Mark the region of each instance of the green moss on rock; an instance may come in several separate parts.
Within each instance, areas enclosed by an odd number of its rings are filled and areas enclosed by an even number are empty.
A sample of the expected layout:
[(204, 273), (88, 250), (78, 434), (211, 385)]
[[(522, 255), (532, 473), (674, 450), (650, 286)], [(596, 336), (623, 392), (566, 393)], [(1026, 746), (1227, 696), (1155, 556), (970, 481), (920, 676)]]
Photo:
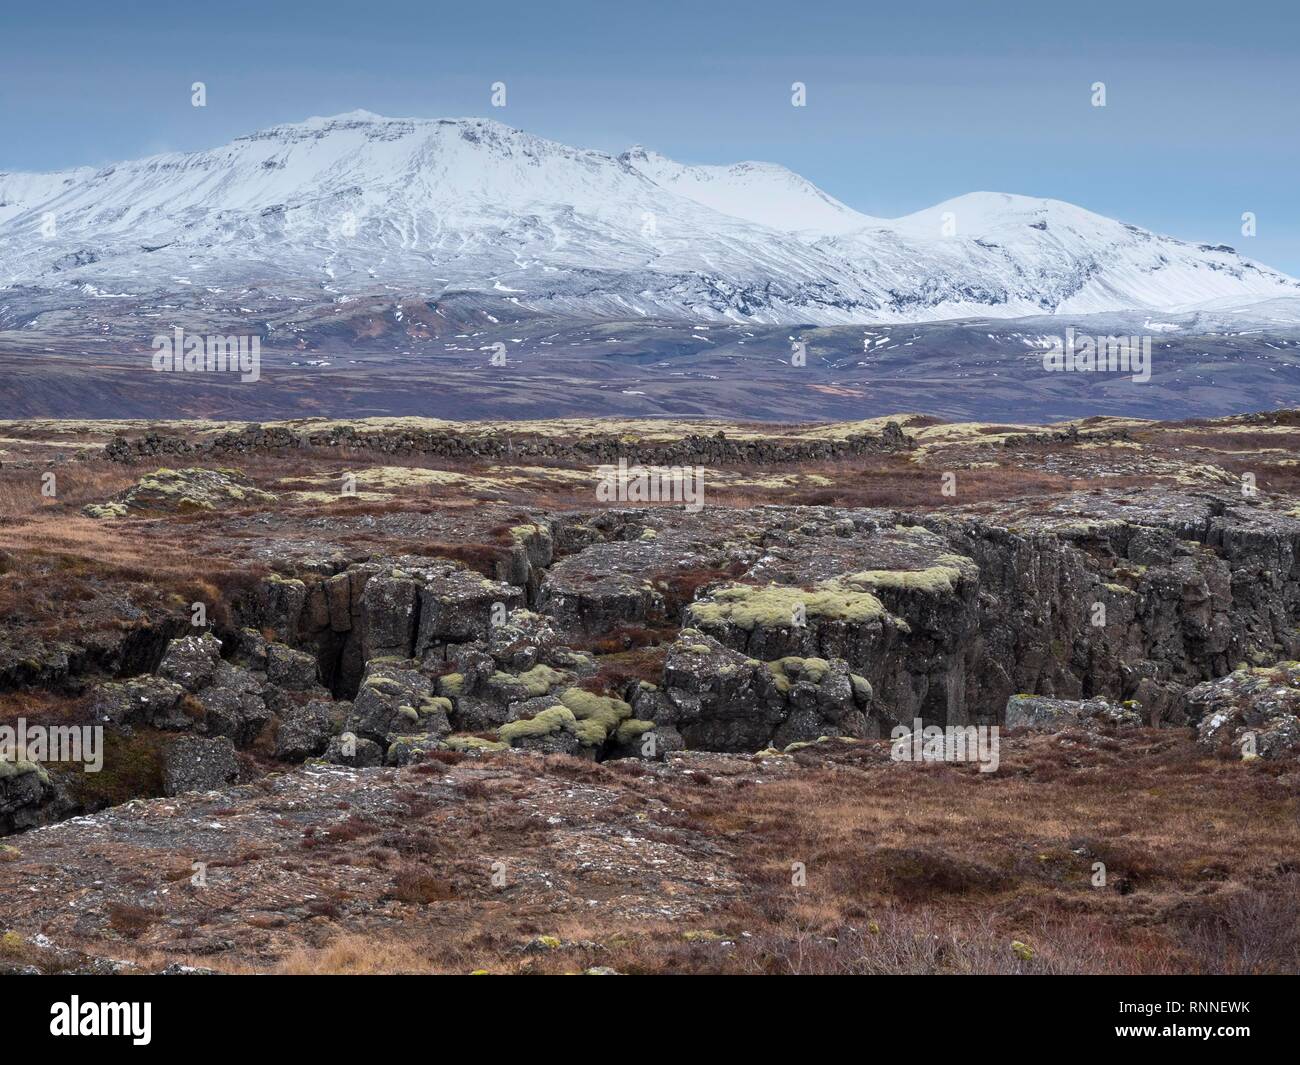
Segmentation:
[(621, 722), (616, 729), (615, 738), (618, 743), (624, 745), (630, 744), (646, 733), (654, 730), (656, 724), (651, 721), (633, 718), (629, 718)]
[(764, 587), (749, 585), (732, 585), (715, 590), (708, 600), (692, 603), (687, 610), (691, 623), (704, 625), (731, 624), (743, 629), (790, 627), (798, 609), (802, 607), (805, 617), (856, 622), (866, 622), (885, 617), (886, 611), (880, 600), (870, 592), (850, 586), (838, 580), (818, 582), (811, 590), (795, 586), (771, 585)]
[(499, 740), (512, 745), (518, 740), (549, 735), (565, 729), (576, 732), (576, 719), (572, 711), (567, 706), (557, 705), (540, 712), (532, 718), (506, 723), (497, 730)]
[(445, 738), (442, 745), (447, 749), (464, 752), (473, 751), (502, 751), (510, 749), (507, 742), (489, 740), (480, 736), (460, 734), (453, 734)]
[(856, 572), (842, 579), (845, 584), (858, 587), (910, 591), (935, 595), (946, 595), (954, 593), (957, 585), (967, 573), (974, 569), (974, 563), (963, 555), (945, 554), (940, 556), (934, 565), (918, 570), (871, 570)]
[(631, 717), (632, 710), (629, 704), (615, 697), (597, 695), (579, 688), (568, 688), (560, 696), (561, 703), (571, 711), (577, 721), (583, 723), (583, 728), (578, 733), (580, 740), (585, 744), (594, 746), (604, 742), (607, 736), (616, 730), (621, 722)]
[(565, 679), (564, 674), (544, 664), (538, 664), (531, 669), (517, 675), (500, 672), (495, 673), (489, 680), (489, 684), (495, 687), (520, 687), (531, 698), (544, 695)]

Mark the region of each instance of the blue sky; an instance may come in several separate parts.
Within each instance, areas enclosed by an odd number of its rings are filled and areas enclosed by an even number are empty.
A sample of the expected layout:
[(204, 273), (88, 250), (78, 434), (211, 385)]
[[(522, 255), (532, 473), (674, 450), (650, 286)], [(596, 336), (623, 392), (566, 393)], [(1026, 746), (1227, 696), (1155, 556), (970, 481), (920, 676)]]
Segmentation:
[[(1050, 196), (1182, 238), (1228, 243), (1255, 258), (1300, 276), (1300, 60), (1300, 8), (1295, 3), (1221, 2), (950, 3), (787, 2), (626, 4), (574, 2), (429, 2), (168, 4), (120, 1), (13, 6), (4, 12), (0, 52), (0, 169), (51, 169), (212, 146), (267, 125), (361, 108), (389, 115), (439, 117), (483, 115), (579, 146), (618, 151), (638, 142), (686, 162), (773, 161), (788, 165), (860, 211), (893, 217), (975, 189)], [(488, 86), (499, 79), (508, 86), (508, 107), (491, 108)], [(190, 84), (199, 79), (208, 85), (208, 107), (190, 107)], [(808, 107), (790, 107), (791, 82), (807, 83)], [(1256, 212), (1258, 236), (1241, 236), (1241, 212)], [(1106, 82), (1107, 107), (1090, 106), (1090, 85)]]

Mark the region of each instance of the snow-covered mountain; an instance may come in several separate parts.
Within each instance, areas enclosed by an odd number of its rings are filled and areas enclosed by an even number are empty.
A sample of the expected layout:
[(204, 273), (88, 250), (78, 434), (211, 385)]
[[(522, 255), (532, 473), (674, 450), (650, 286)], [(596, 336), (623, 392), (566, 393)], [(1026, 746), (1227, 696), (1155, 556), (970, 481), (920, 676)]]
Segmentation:
[(13, 303), (38, 297), (43, 309), (129, 299), (156, 304), (171, 296), (223, 301), (253, 315), (282, 301), (337, 303), (383, 294), (414, 298), (475, 291), (539, 312), (578, 316), (828, 324), (1131, 310), (1166, 311), (1211, 303), (1220, 308), (1300, 295), (1300, 282), (1221, 247), (1184, 242), (1111, 220), (1063, 202), (990, 193), (973, 193), (893, 221), (860, 215), (785, 168), (764, 163), (688, 167), (638, 147), (619, 156), (569, 147), (485, 119), (394, 119), (354, 112), (266, 129), (210, 151), (159, 155), (97, 170), (84, 168), (46, 175), (0, 173), (0, 323), (20, 320)]
[(846, 233), (889, 223), (855, 211), (828, 195), (801, 176), (779, 165), (744, 161), (730, 166), (683, 165), (641, 146), (635, 146), (618, 158), (663, 188), (724, 214), (788, 232), (805, 232), (811, 237)]

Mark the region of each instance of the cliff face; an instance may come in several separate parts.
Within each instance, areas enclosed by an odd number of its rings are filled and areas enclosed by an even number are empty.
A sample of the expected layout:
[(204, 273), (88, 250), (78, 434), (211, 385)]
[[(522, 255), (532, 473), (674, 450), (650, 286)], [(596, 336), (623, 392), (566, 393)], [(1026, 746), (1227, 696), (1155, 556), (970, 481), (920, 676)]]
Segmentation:
[[(521, 662), (571, 670), (601, 636), (654, 632), (659, 643), (677, 633), (675, 647), (704, 647), (693, 670), (656, 660), (650, 673), (616, 679), (608, 693), (638, 706), (645, 685), (655, 685), (662, 704), (644, 710), (651, 720), (676, 720), (672, 693), (730, 674), (748, 662), (770, 665), (793, 657), (838, 663), (872, 688), (870, 715), (877, 725), (920, 717), (930, 723), (998, 722), (1010, 696), (1022, 692), (1060, 698), (1104, 697), (1137, 704), (1150, 724), (1185, 722), (1184, 693), (1192, 685), (1230, 672), (1239, 663), (1268, 663), (1300, 654), (1300, 520), (1228, 497), (1201, 493), (1149, 493), (1140, 503), (1088, 495), (1061, 500), (1056, 513), (1013, 511), (979, 517), (924, 516), (884, 510), (766, 508), (723, 515), (625, 509), (598, 513), (531, 514), (532, 523), (514, 528), (490, 578), (451, 564), (406, 559), (297, 562), (293, 575), (272, 577), (241, 605), (240, 623), (312, 652), (335, 695), (352, 697), (374, 658), (400, 658), (435, 678), (477, 655), (508, 675)], [(766, 746), (789, 715), (780, 693), (730, 681), (713, 692), (711, 713), (741, 719), (747, 706), (772, 727), (741, 731)], [(861, 710), (850, 686), (820, 702), (837, 704), (826, 721)], [(449, 692), (453, 729), (469, 692)], [(684, 602), (672, 590), (684, 578), (695, 585)], [(498, 724), (521, 712), (507, 697)], [(465, 724), (482, 720), (482, 711), (465, 710)]]
[(1087, 516), (1081, 519), (1029, 518), (1008, 525), (928, 519), (926, 523), (979, 565), (980, 581), (972, 639), (966, 643), (966, 705), (990, 719), (1004, 708), (1008, 694), (1027, 692), (1073, 698), (1098, 695), (1139, 702), (1150, 723), (1183, 722), (1183, 691), (1199, 681), (1223, 675), (1241, 662), (1256, 664), (1296, 657), (1300, 642), (1300, 522), (1231, 497), (1147, 492), (1123, 506), (1092, 497), (1067, 501), (1060, 507)]
[[(284, 763), (320, 757), (350, 765), (409, 764), (437, 751), (540, 750), (603, 760), (694, 750), (752, 752), (833, 738), (872, 739), (900, 724), (1005, 724), (1009, 699), (1098, 700), (1153, 725), (1189, 725), (1187, 690), (1232, 672), (1300, 657), (1300, 514), (1280, 496), (1240, 491), (1236, 456), (1270, 477), (1289, 477), (1293, 419), (1286, 413), (1234, 422), (1231, 433), (1109, 419), (1051, 427), (946, 425), (912, 415), (842, 426), (793, 426), (765, 434), (741, 425), (651, 422), (622, 435), (606, 424), (512, 423), (489, 427), (392, 418), (343, 423), (115, 425), (71, 462), (122, 488), (77, 508), (89, 542), (116, 550), (129, 529), (164, 563), (179, 544), (186, 568), (209, 551), (222, 567), (208, 579), (131, 582), (94, 571), (63, 593), (76, 610), (51, 596), (42, 624), (16, 628), (0, 645), (0, 687), (77, 698), (78, 713), (148, 749), (126, 788), (157, 792), (212, 765), (228, 777), (234, 750)], [(708, 496), (696, 506), (590, 502), (603, 465), (621, 459), (634, 469), (706, 465)], [(121, 790), (74, 788), (24, 772), (6, 778), (7, 825), (19, 827), (106, 802)], [(15, 588), (35, 591), (70, 568), (65, 563), (29, 578), (16, 554)], [(15, 432), (82, 438), (84, 424), (52, 423)], [(186, 457), (182, 469), (130, 468), (160, 453)], [(853, 505), (870, 495), (918, 499), (918, 507)], [(950, 505), (934, 506), (941, 480), (962, 486)], [(196, 657), (197, 682), (175, 675), (174, 662)], [(175, 748), (178, 734), (204, 742)]]

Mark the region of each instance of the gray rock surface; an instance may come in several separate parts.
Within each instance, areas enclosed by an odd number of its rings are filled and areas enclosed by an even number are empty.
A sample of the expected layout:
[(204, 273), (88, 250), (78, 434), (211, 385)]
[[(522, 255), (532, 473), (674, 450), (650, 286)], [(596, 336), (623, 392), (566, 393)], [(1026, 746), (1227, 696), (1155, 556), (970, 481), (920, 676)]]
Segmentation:
[(1187, 695), (1189, 715), (1196, 719), (1198, 742), (1217, 753), (1231, 757), (1278, 759), (1300, 757), (1300, 662), (1286, 661), (1274, 666), (1240, 669), (1225, 677), (1196, 686)]
[(1141, 714), (1134, 708), (1114, 704), (1105, 699), (1067, 700), (1022, 694), (1012, 696), (1007, 703), (1004, 725), (1007, 729), (1025, 728), (1037, 731), (1054, 732), (1073, 727), (1095, 730), (1111, 727), (1136, 727), (1144, 723)]
[(185, 792), (213, 790), (238, 781), (239, 767), (233, 742), (227, 737), (208, 738), (193, 736), (181, 736), (171, 741), (163, 753), (162, 766), (164, 794), (174, 796)]

